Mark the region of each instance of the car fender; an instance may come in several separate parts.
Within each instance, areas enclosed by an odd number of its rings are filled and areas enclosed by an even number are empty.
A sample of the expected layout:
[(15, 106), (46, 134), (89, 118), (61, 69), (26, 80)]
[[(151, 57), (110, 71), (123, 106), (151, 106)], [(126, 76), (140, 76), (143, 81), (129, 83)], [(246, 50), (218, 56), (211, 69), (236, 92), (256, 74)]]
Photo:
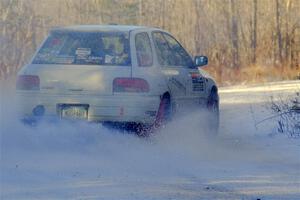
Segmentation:
[[(199, 68), (199, 70), (198, 68), (200, 74), (205, 78), (206, 82), (206, 93), (207, 99), (211, 93), (213, 89), (216, 89), (218, 95), (218, 87), (214, 79), (204, 70)], [(219, 95), (218, 98), (219, 100)]]

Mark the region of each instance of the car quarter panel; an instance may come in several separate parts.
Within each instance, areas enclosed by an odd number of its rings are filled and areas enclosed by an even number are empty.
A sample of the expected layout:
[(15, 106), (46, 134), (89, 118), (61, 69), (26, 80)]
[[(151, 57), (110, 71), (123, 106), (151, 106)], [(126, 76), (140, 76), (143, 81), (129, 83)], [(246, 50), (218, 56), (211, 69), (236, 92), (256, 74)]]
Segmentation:
[[(152, 29), (139, 29), (141, 30), (136, 30), (131, 33), (131, 44), (132, 66), (132, 76), (134, 77), (138, 77), (144, 79), (149, 83), (150, 87), (149, 95), (155, 95), (159, 97), (160, 96), (169, 90), (166, 83), (165, 77), (162, 73), (157, 61), (157, 58), (154, 45), (151, 36)], [(138, 34), (143, 34), (146, 33), (150, 41), (150, 44), (152, 56), (152, 65), (146, 66), (139, 66), (137, 55), (137, 49), (136, 38)]]

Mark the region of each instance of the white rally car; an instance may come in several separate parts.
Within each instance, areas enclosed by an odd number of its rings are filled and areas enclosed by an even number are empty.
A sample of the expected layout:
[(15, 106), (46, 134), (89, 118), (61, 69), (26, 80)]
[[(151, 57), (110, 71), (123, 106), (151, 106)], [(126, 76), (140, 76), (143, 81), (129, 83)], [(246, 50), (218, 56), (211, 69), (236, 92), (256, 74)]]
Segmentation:
[(159, 125), (181, 110), (208, 107), (214, 117), (209, 120), (213, 128), (217, 128), (219, 121), (219, 99), (217, 86), (214, 80), (204, 71), (200, 67), (209, 63), (206, 56), (197, 56), (193, 59), (175, 38), (169, 32), (156, 28), (137, 26), (109, 25), (82, 25), (59, 28), (52, 30), (47, 38), (38, 50), (29, 64), (23, 67), (18, 74), (16, 86), (20, 104), (20, 112), (24, 120), (36, 120), (42, 118), (50, 118), (84, 119), (89, 121), (140, 124), (147, 126)]

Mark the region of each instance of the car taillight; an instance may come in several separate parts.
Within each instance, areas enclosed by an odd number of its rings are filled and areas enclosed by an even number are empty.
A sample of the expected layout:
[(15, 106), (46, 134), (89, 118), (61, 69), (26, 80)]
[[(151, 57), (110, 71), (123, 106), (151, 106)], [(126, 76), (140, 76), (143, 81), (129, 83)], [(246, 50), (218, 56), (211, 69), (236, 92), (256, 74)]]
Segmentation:
[(113, 82), (113, 92), (149, 92), (149, 85), (147, 81), (143, 79), (139, 78), (115, 78)]
[(19, 90), (39, 90), (40, 88), (40, 80), (38, 76), (32, 75), (19, 75), (17, 79), (16, 88)]

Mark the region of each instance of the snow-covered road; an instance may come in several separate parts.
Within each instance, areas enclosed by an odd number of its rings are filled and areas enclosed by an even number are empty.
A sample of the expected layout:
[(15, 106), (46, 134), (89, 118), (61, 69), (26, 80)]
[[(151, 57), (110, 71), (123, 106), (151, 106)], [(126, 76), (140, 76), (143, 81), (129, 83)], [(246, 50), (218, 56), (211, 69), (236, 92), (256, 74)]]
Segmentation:
[(300, 199), (300, 139), (291, 139), (284, 135), (274, 134), (276, 127), (275, 120), (254, 125), (271, 115), (265, 105), (270, 101), (271, 96), (284, 98), (292, 93), (300, 90), (300, 81), (291, 81), (270, 84), (238, 87), (220, 88), (221, 104), (221, 125), (219, 138), (207, 138), (201, 120), (205, 115), (198, 113), (192, 113), (188, 116), (176, 119), (153, 137), (145, 139), (129, 134), (123, 134), (115, 130), (110, 130), (100, 125), (82, 123), (78, 124), (65, 123), (57, 124), (51, 124), (43, 123), (33, 128), (26, 127), (16, 121), (13, 110), (14, 100), (12, 92), (1, 90), (0, 136), (1, 142), (0, 179), (0, 199), (206, 199), (231, 199), (255, 200), (259, 199), (294, 200)]

